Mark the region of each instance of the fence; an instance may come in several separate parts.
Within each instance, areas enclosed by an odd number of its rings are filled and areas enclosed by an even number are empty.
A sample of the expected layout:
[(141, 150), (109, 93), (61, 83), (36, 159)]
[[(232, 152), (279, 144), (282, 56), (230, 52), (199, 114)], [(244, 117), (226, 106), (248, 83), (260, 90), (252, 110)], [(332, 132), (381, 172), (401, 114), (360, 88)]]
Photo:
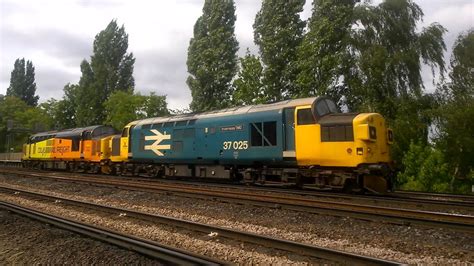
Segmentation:
[(23, 153), (0, 153), (0, 161), (20, 161)]

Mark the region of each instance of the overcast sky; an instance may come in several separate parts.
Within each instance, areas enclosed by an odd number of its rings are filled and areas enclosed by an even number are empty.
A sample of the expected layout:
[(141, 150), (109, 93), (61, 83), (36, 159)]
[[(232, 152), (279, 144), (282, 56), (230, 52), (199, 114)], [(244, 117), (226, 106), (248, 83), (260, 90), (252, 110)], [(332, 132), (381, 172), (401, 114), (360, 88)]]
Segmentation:
[[(188, 106), (191, 100), (190, 92), (185, 82), (187, 76), (186, 59), (189, 41), (192, 36), (193, 25), (202, 12), (203, 0), (169, 0), (163, 1), (149, 0), (0, 0), (0, 94), (5, 94), (15, 59), (23, 57), (33, 62), (36, 70), (37, 93), (40, 97), (40, 101), (44, 101), (52, 97), (58, 99), (62, 98), (64, 85), (68, 83), (77, 83), (80, 76), (80, 63), (84, 58), (89, 60), (92, 53), (92, 46), (95, 35), (105, 28), (112, 19), (116, 19), (119, 25), (124, 24), (129, 37), (129, 52), (133, 52), (136, 59), (134, 73), (136, 84), (136, 91), (146, 94), (151, 91), (168, 95), (169, 108), (183, 108)], [(449, 52), (458, 34), (474, 26), (474, 0), (417, 0), (425, 14), (423, 25), (427, 25), (433, 22), (439, 22), (448, 29), (445, 40), (449, 49), (445, 59), (449, 62)], [(252, 25), (256, 14), (260, 8), (261, 0), (235, 0), (237, 20), (235, 29), (240, 49), (239, 54), (243, 55), (248, 46), (252, 52), (258, 51), (253, 42), (253, 32)], [(428, 91), (433, 88), (430, 71), (424, 70), (423, 74)], [(308, 18), (311, 11), (311, 1), (307, 0), (302, 18)]]

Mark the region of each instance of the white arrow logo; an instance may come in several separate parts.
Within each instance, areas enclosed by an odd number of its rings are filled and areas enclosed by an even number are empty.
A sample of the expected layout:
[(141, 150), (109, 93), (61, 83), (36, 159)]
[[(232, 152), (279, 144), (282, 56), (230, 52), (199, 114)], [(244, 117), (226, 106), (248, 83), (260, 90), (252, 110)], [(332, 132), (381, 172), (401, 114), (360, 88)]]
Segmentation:
[(158, 150), (169, 150), (171, 147), (171, 145), (159, 145), (163, 140), (167, 140), (171, 139), (171, 135), (162, 134), (157, 130), (152, 128), (151, 132), (155, 134), (156, 135), (150, 136), (145, 136), (145, 140), (155, 140), (154, 144), (149, 145), (145, 145), (144, 148), (146, 150), (152, 150), (156, 155), (160, 156), (164, 156), (164, 154)]

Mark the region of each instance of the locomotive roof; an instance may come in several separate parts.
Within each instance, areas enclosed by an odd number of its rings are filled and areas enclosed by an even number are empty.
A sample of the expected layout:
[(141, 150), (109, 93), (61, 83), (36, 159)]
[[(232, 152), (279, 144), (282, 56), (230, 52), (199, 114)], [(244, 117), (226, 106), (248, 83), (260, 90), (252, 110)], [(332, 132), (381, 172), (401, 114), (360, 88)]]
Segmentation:
[(32, 135), (31, 138), (48, 136), (59, 137), (67, 137), (80, 136), (82, 132), (86, 131), (87, 132), (91, 132), (96, 129), (100, 127), (104, 127), (101, 125), (96, 125), (94, 126), (85, 127), (79, 128), (74, 128), (57, 131), (54, 131), (42, 132)]
[(42, 132), (31, 135), (31, 138), (36, 137), (41, 137), (53, 135), (54, 136), (56, 135), (58, 131), (48, 131), (46, 132)]
[(167, 122), (197, 119), (218, 117), (232, 115), (244, 114), (258, 112), (281, 110), (285, 108), (294, 107), (304, 105), (312, 104), (318, 97), (311, 97), (305, 98), (288, 100), (267, 104), (254, 105), (248, 106), (236, 107), (206, 112), (195, 114), (196, 113), (177, 115), (164, 117), (160, 117), (148, 118), (132, 122), (129, 124), (140, 125)]
[(101, 125), (95, 125), (93, 126), (86, 127), (80, 128), (76, 128), (68, 129), (60, 131), (55, 135), (58, 137), (70, 137), (79, 136), (84, 132), (91, 132), (100, 127), (104, 127)]

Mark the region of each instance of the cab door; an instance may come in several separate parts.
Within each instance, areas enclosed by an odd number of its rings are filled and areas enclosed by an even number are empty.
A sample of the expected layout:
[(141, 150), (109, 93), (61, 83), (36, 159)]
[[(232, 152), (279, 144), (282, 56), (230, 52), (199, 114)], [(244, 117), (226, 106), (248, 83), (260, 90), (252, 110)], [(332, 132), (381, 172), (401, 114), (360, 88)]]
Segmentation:
[(124, 127), (120, 141), (120, 157), (122, 157), (124, 161), (125, 160), (132, 157), (133, 156), (131, 147), (132, 143), (132, 139), (131, 133), (134, 126), (135, 125), (130, 125), (132, 126), (128, 126)]
[(284, 133), (285, 138), (284, 147), (284, 151), (285, 151), (289, 153), (295, 152), (295, 108), (286, 108), (288, 109), (284, 109)]
[(314, 117), (311, 110), (311, 105), (305, 106), (300, 106), (295, 109), (295, 135), (296, 157), (298, 165), (303, 166), (316, 165), (317, 163), (316, 158), (319, 158), (319, 154), (318, 143), (320, 142), (319, 125), (316, 124)]

